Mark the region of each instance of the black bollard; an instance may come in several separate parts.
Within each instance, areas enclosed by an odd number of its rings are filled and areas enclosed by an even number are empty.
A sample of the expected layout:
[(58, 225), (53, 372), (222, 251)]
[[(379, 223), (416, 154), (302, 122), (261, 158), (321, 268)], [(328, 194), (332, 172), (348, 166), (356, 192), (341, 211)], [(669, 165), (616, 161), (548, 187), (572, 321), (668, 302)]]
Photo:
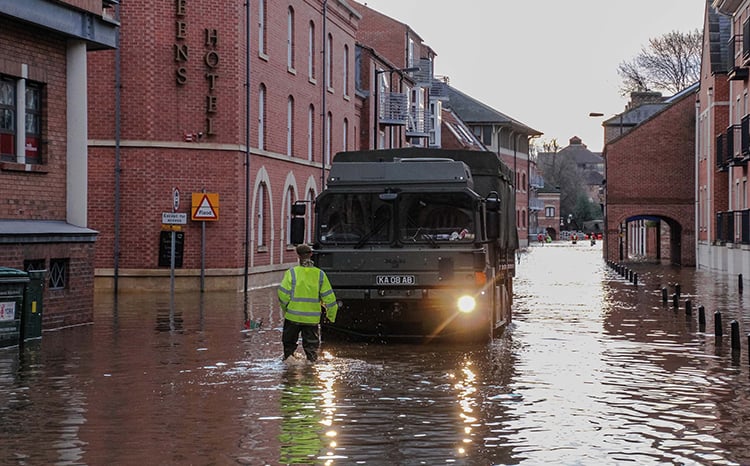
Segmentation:
[(704, 332), (705, 332), (706, 323), (705, 312), (705, 308), (702, 304), (698, 309), (698, 313), (699, 331)]
[(633, 284), (637, 286), (638, 284), (638, 275), (636, 272), (633, 276)]
[(675, 310), (679, 309), (679, 304), (678, 299), (679, 301), (679, 295), (676, 293), (672, 295), (672, 298), (673, 306)]
[(692, 311), (692, 306), (691, 299), (690, 301), (689, 299), (685, 301), (685, 312), (687, 315), (691, 315)]
[(723, 336), (722, 323), (722, 319), (721, 312), (719, 311), (715, 311), (714, 318), (715, 336), (717, 339), (717, 343), (719, 342), (719, 338)]
[(731, 346), (732, 350), (740, 350), (741, 345), (740, 342), (739, 324), (736, 320), (732, 320), (730, 324), (731, 332)]
[(662, 287), (661, 291), (662, 293), (662, 301), (665, 305), (667, 303), (668, 299), (667, 293), (667, 289), (666, 287)]
[(739, 294), (742, 294), (743, 290), (743, 276), (744, 275), (740, 274), (738, 276), (738, 288)]
[(679, 297), (681, 294), (681, 288), (680, 284), (675, 284), (675, 294)]

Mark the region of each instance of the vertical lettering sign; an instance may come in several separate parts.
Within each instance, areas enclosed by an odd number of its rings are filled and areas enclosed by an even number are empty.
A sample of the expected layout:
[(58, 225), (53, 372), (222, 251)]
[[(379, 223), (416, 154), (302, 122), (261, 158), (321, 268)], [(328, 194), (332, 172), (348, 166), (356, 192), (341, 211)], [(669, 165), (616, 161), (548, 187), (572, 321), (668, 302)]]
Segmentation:
[[(204, 28), (204, 52), (203, 61), (206, 69), (205, 76), (207, 87), (205, 102), (205, 136), (215, 136), (216, 132), (214, 124), (214, 120), (219, 108), (218, 103), (218, 98), (215, 92), (219, 75), (220, 56), (218, 51), (219, 39), (218, 28)], [(175, 28), (174, 58), (176, 66), (175, 75), (175, 81), (178, 86), (184, 86), (188, 84), (188, 77), (187, 64), (189, 57), (187, 12), (187, 0), (175, 0)]]
[(217, 70), (220, 60), (217, 49), (218, 45), (218, 29), (204, 29), (206, 54), (204, 56), (204, 62), (207, 68), (205, 76), (208, 84), (208, 92), (206, 96), (206, 134), (209, 136), (215, 135), (214, 126), (214, 118), (217, 111), (217, 97), (214, 93), (218, 77)]

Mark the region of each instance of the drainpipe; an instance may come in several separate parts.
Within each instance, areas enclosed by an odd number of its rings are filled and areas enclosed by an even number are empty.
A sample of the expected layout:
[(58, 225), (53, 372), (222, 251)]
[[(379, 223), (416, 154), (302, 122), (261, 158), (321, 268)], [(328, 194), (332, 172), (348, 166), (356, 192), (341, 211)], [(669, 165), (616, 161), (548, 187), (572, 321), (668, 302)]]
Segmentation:
[[(122, 85), (121, 76), (121, 40), (120, 27), (116, 29), (115, 68), (115, 87), (114, 91), (115, 105), (115, 134), (114, 161), (115, 165), (114, 170), (114, 222), (113, 267), (114, 271), (113, 280), (113, 286), (115, 297), (118, 293), (119, 273), (120, 241), (121, 205), (121, 89)], [(120, 23), (120, 4), (115, 4), (115, 16)]]
[(327, 49), (328, 42), (327, 37), (327, 0), (323, 0), (322, 19), (323, 53), (322, 94), (322, 110), (321, 114), (322, 132), (321, 175), (321, 192), (325, 187), (326, 171), (325, 166), (326, 160), (327, 134), (327, 127), (328, 123), (327, 118), (326, 96), (327, 94), (329, 63), (334, 58), (328, 56), (329, 52)]
[(245, 321), (248, 321), (248, 286), (249, 264), (250, 232), (250, 106), (251, 96), (250, 79), (251, 67), (250, 38), (251, 2), (248, 0), (245, 2), (246, 12), (246, 74), (245, 90), (246, 92), (246, 103), (245, 116), (246, 120), (245, 135), (245, 225), (244, 252), (244, 282), (243, 286), (244, 300)]
[(700, 127), (700, 101), (698, 97), (695, 102), (695, 138), (694, 142), (695, 146), (694, 151), (694, 167), (695, 179), (694, 194), (695, 204), (694, 233), (695, 237), (694, 242), (694, 251), (696, 263), (696, 267), (699, 267), (699, 248), (698, 248), (700, 232), (700, 219), (701, 215), (700, 192), (699, 171), (700, 145), (701, 140)]

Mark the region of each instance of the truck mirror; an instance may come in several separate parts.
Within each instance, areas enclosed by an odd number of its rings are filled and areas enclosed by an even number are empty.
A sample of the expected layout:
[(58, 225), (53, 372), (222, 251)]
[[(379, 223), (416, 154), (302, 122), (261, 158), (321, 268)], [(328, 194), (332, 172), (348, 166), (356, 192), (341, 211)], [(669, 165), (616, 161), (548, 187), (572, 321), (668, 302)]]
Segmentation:
[(294, 217), (291, 219), (290, 230), (290, 239), (292, 244), (301, 244), (304, 242), (305, 230), (305, 221), (304, 217)]
[(485, 200), (486, 210), (493, 212), (500, 212), (500, 200), (497, 193), (493, 191)]
[[(305, 204), (300, 202), (295, 202), (291, 207), (291, 214), (294, 216), (301, 216), (305, 215), (306, 211), (306, 206)], [(299, 243), (295, 243), (293, 244), (297, 244)]]
[(379, 199), (385, 202), (391, 202), (395, 201), (398, 197), (398, 193), (392, 192), (385, 192), (379, 194)]

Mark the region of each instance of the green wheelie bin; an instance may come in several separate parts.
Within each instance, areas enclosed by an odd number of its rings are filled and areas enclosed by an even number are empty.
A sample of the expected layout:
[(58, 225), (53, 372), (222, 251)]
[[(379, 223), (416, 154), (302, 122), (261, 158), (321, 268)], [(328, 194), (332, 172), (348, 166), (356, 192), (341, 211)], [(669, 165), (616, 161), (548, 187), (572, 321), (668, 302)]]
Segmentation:
[(20, 341), (21, 319), (24, 303), (24, 295), (26, 287), (30, 280), (28, 273), (21, 270), (5, 267), (0, 267), (0, 348), (18, 345)]

